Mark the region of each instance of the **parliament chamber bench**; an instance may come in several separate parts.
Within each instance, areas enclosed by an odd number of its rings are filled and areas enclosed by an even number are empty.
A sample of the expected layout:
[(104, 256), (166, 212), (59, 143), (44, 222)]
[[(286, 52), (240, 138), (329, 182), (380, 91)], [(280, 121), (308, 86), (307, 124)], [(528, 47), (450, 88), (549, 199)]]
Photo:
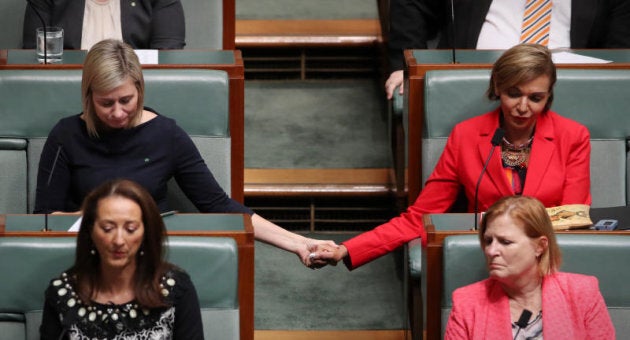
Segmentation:
[[(44, 293), (51, 279), (55, 278), (74, 263), (76, 236), (15, 236), (1, 235), (0, 240), (0, 272), (3, 278), (0, 282), (0, 339), (29, 340), (39, 339), (39, 327), (41, 323), (44, 300)], [(204, 334), (206, 339), (241, 339), (239, 312), (240, 304), (238, 291), (239, 281), (239, 263), (237, 246), (234, 239), (226, 237), (198, 236), (169, 236), (167, 243), (167, 261), (174, 263), (189, 274), (196, 289), (199, 300)]]
[[(2, 120), (0, 127), (0, 213), (31, 213), (34, 206), (38, 166), (40, 155), (48, 133), (60, 118), (81, 113), (81, 69), (5, 69), (0, 71), (0, 116)], [(201, 69), (145, 69), (145, 105), (176, 121), (191, 137), (218, 182), (227, 193), (231, 194), (233, 171), (242, 173), (243, 169), (233, 169), (231, 159), (230, 109), (229, 98), (230, 89), (228, 76), (225, 71)], [(195, 208), (173, 181), (169, 182), (169, 205), (174, 209), (184, 212), (195, 212)]]
[[(562, 264), (559, 271), (585, 274), (597, 277), (599, 284), (599, 288), (603, 296), (617, 334), (617, 338), (623, 338), (630, 334), (630, 291), (625, 284), (630, 281), (630, 265), (626, 259), (630, 259), (630, 235), (557, 234), (557, 238), (562, 254)], [(443, 256), (443, 280), (441, 298), (441, 334), (443, 335), (452, 306), (452, 292), (458, 288), (488, 278), (486, 263), (477, 234), (448, 236), (444, 239)]]
[[(233, 213), (217, 214), (177, 213), (163, 217), (168, 236), (172, 239), (183, 237), (190, 238), (192, 247), (198, 242), (204, 242), (195, 239), (227, 238), (232, 239), (235, 243), (237, 255), (237, 282), (231, 282), (237, 290), (239, 339), (252, 340), (254, 335), (254, 234), (251, 218), (248, 214), (237, 214)], [(74, 238), (76, 233), (67, 231), (77, 220), (78, 216), (65, 214), (59, 215), (27, 214), (0, 214), (0, 239), (21, 237), (40, 238)], [(190, 263), (198, 267), (193, 270), (204, 270), (204, 260), (196, 258), (191, 258)], [(218, 320), (225, 320), (219, 314)], [(173, 260), (174, 263), (180, 265), (178, 261)], [(3, 307), (0, 303), (0, 312)], [(12, 264), (3, 263), (8, 266)], [(0, 248), (4, 247), (0, 243)]]
[[(630, 157), (628, 153), (630, 130), (630, 98), (626, 93), (630, 85), (630, 69), (578, 69), (558, 68), (558, 79), (554, 89), (554, 99), (551, 109), (586, 126), (590, 132), (591, 144), (591, 159), (590, 163), (592, 207), (608, 207), (625, 206), (630, 203)], [(421, 171), (412, 173), (410, 167), (408, 175), (424, 183), (433, 170), (443, 150), (450, 132), (457, 123), (492, 110), (498, 106), (497, 102), (490, 101), (484, 95), (489, 83), (490, 69), (460, 69), (456, 70), (432, 70), (425, 73), (422, 98), (423, 110), (422, 124), (409, 125), (406, 129), (409, 134), (413, 130), (422, 136), (421, 144), (414, 149), (408, 148), (409, 152), (416, 151), (414, 155), (408, 154), (409, 159), (414, 157), (421, 160)], [(410, 283), (410, 295), (409, 299), (412, 327), (415, 340), (421, 334), (425, 317), (422, 290), (422, 277), (426, 262), (420, 240), (416, 239), (407, 244), (408, 260), (407, 264)]]

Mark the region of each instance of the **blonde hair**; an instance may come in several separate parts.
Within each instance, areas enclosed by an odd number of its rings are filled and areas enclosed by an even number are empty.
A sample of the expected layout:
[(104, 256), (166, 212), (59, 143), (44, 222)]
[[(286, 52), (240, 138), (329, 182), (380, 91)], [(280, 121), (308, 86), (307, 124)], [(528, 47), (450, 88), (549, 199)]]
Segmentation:
[(103, 122), (96, 116), (93, 99), (93, 92), (110, 92), (126, 81), (128, 77), (132, 80), (138, 92), (136, 113), (130, 120), (130, 126), (136, 126), (143, 110), (144, 88), (144, 82), (141, 65), (133, 49), (122, 41), (112, 39), (108, 39), (99, 42), (90, 49), (87, 55), (83, 66), (82, 83), (82, 108), (88, 132), (91, 137), (98, 138), (99, 132), (103, 127)]
[(541, 76), (548, 76), (550, 81), (548, 92), (549, 96), (543, 112), (546, 112), (551, 106), (553, 99), (553, 88), (557, 79), (556, 68), (553, 62), (551, 53), (547, 47), (536, 44), (521, 44), (513, 47), (504, 52), (494, 64), (493, 66), (488, 88), (486, 92), (487, 97), (491, 100), (497, 100), (500, 98), (499, 93), (505, 91), (510, 88), (529, 82)]
[(479, 230), (479, 238), (482, 249), (485, 247), (484, 236), (486, 230), (489, 223), (498, 217), (506, 215), (523, 226), (523, 231), (529, 238), (534, 239), (544, 236), (548, 239), (547, 246), (539, 257), (538, 266), (539, 272), (541, 276), (551, 274), (558, 271), (562, 261), (561, 253), (555, 235), (550, 218), (543, 204), (535, 198), (526, 196), (508, 196), (500, 199), (493, 204), (484, 215)]

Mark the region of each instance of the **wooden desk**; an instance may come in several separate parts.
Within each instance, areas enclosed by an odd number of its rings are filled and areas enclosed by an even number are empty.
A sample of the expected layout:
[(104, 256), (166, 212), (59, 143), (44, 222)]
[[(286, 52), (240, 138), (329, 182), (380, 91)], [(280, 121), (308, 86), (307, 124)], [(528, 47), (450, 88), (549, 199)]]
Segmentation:
[[(176, 214), (163, 218), (170, 236), (198, 236), (231, 237), (236, 241), (238, 250), (238, 280), (239, 284), (238, 291), (239, 301), (240, 335), (241, 339), (254, 340), (254, 234), (250, 216), (245, 214)], [(43, 237), (64, 237), (75, 233), (66, 231), (78, 216), (49, 216), (49, 226), (52, 231), (41, 231), (44, 224), (45, 215), (36, 214), (20, 215), (10, 215), (0, 215), (0, 237), (22, 236)]]
[[(427, 71), (436, 70), (481, 69), (490, 69), (494, 63), (504, 51), (496, 50), (457, 50), (456, 55), (457, 63), (452, 63), (452, 50), (405, 50), (406, 74), (404, 97), (407, 128), (407, 153), (408, 157), (407, 170), (408, 203), (413, 203), (417, 197), (422, 187), (422, 135), (424, 119), (424, 78)], [(569, 50), (581, 55), (613, 61), (612, 63), (600, 64), (557, 64), (557, 68), (570, 68), (625, 69), (630, 69), (630, 49), (593, 49), (589, 50)], [(480, 97), (485, 94), (479, 93)]]
[[(423, 216), (423, 222), (428, 234), (426, 251), (424, 256), (426, 256), (426, 270), (421, 279), (426, 280), (426, 329), (427, 339), (440, 339), (441, 333), (441, 302), (443, 279), (443, 244), (446, 237), (454, 235), (477, 234), (472, 228), (474, 221), (474, 214), (470, 213), (458, 213), (454, 214), (428, 214)], [(599, 231), (587, 229), (579, 229), (581, 230), (563, 231), (558, 231), (557, 233), (601, 234), (614, 234), (630, 236), (630, 230), (618, 231)]]
[[(229, 98), (231, 149), (231, 197), (242, 203), (244, 198), (244, 67), (241, 52), (237, 50), (159, 50), (158, 55), (158, 64), (147, 64), (142, 67), (146, 69), (208, 69), (225, 71), (229, 78)], [(84, 59), (88, 51), (80, 50), (64, 50), (62, 62), (57, 64), (39, 64), (34, 50), (15, 50), (0, 50), (0, 70), (9, 69), (82, 69)]]

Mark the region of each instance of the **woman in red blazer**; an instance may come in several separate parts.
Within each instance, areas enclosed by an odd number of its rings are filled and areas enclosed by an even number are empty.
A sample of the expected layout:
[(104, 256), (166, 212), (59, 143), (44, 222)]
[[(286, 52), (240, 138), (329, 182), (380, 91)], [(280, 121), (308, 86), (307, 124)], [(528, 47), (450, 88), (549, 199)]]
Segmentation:
[(479, 230), (480, 245), (484, 252), (490, 278), (458, 289), (453, 292), (453, 306), (446, 328), (445, 339), (615, 339), (615, 331), (603, 298), (599, 290), (597, 278), (584, 275), (558, 272), (561, 261), (561, 257), (549, 216), (544, 207), (538, 200), (525, 196), (513, 196), (500, 199), (485, 214)]
[(504, 53), (494, 64), (487, 93), (490, 99), (499, 100), (500, 104), (496, 110), (457, 124), (453, 129), (440, 159), (415, 203), (403, 214), (372, 230), (361, 234), (345, 242), (335, 252), (319, 252), (314, 256), (334, 262), (342, 259), (351, 270), (389, 252), (417, 237), (426, 240), (426, 232), (422, 223), (422, 215), (428, 213), (444, 213), (450, 210), (461, 192), (465, 194), (468, 203), (467, 210), (473, 212), (476, 185), (488, 156), (494, 132), (500, 127), (505, 131), (499, 152), (494, 152), (479, 186), (478, 199), (478, 210), (483, 211), (500, 198), (517, 194), (536, 197), (547, 207), (569, 204), (590, 204), (590, 136), (586, 127), (549, 110), (553, 97), (553, 89), (556, 79), (556, 69), (548, 49), (539, 45), (517, 45)]

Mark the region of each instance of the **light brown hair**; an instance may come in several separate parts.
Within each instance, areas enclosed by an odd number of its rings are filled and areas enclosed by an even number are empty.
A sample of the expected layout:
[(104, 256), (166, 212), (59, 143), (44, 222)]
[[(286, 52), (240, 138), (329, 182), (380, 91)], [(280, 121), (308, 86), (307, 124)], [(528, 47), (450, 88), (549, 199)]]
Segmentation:
[(486, 230), (489, 223), (498, 217), (506, 215), (523, 226), (523, 231), (529, 238), (534, 239), (544, 236), (548, 239), (547, 246), (538, 259), (538, 267), (540, 275), (543, 276), (558, 271), (562, 261), (560, 249), (557, 242), (550, 218), (543, 204), (535, 198), (526, 196), (507, 196), (500, 199), (493, 204), (484, 215), (479, 228), (479, 238), (482, 249), (485, 247), (484, 236)]
[(487, 97), (491, 100), (498, 100), (500, 93), (505, 91), (510, 88), (529, 82), (541, 76), (548, 76), (550, 81), (549, 88), (549, 95), (543, 112), (547, 112), (551, 106), (553, 99), (553, 88), (557, 79), (556, 68), (553, 62), (551, 53), (546, 46), (535, 44), (519, 44), (505, 51), (494, 64), (493, 66), (488, 88), (486, 92)]

